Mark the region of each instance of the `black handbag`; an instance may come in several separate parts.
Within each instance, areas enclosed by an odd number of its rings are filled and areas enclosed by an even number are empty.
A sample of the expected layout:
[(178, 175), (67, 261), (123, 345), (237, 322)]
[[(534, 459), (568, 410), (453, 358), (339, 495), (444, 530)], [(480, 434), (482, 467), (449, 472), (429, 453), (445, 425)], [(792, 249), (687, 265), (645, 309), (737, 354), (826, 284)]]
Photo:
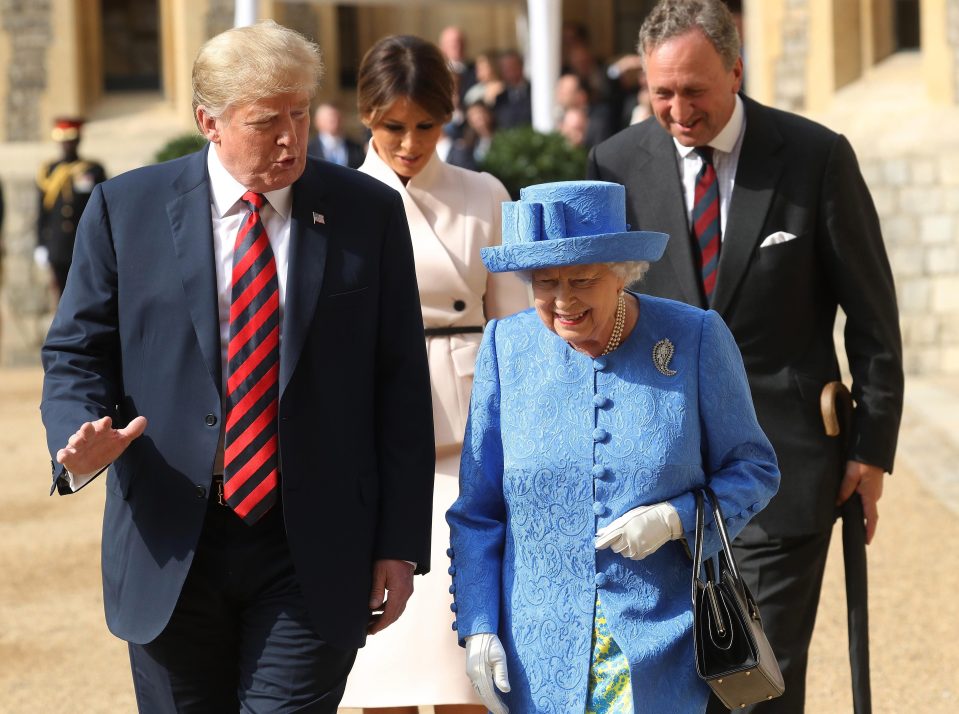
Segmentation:
[[(758, 607), (738, 571), (718, 501), (709, 487), (696, 492), (696, 531), (693, 561), (692, 592), (696, 666), (698, 674), (725, 705), (732, 710), (780, 696), (784, 690), (784, 681), (777, 661), (763, 630)], [(712, 559), (703, 562), (703, 545), (705, 514), (704, 494), (711, 500), (716, 527), (722, 542), (722, 549), (718, 556), (720, 574), (716, 581)], [(704, 568), (706, 575), (705, 581), (700, 576)]]

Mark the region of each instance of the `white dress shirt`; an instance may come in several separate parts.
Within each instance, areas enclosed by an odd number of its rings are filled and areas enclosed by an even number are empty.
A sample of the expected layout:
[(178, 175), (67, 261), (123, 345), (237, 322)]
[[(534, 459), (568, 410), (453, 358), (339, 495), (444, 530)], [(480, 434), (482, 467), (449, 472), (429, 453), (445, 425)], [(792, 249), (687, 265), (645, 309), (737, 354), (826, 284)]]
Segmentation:
[[(234, 245), (238, 231), (248, 212), (248, 207), (240, 200), (247, 189), (229, 174), (218, 158), (215, 144), (208, 153), (208, 171), (210, 179), (211, 210), (219, 317), (222, 374), (224, 386), (226, 381), (226, 359), (229, 337), (229, 318), (232, 288), (232, 272)], [(292, 198), (291, 186), (264, 194), (266, 201), (260, 213), (276, 262), (279, 293), (281, 340), (289, 257)]]
[[(713, 163), (716, 173), (720, 204), (720, 222), (721, 240), (725, 238), (728, 211), (735, 184), (735, 179), (746, 123), (742, 99), (737, 94), (734, 110), (727, 124), (708, 145), (713, 148)], [(692, 224), (692, 211), (695, 201), (695, 191), (697, 176), (703, 164), (701, 157), (694, 151), (694, 147), (685, 147), (674, 139), (676, 148), (680, 174), (682, 180), (688, 220), (691, 230)]]

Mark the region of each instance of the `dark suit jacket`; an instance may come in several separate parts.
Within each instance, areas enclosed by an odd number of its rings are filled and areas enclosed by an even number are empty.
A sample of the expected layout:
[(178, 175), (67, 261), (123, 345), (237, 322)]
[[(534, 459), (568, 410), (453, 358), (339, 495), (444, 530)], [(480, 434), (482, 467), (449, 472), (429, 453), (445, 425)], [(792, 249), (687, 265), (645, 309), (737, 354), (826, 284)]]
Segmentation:
[[(310, 159), (303, 175), (293, 186), (289, 268), (280, 357), (279, 435), (283, 516), (296, 571), (318, 634), (332, 644), (350, 649), (364, 643), (373, 559), (390, 558), (417, 561), (419, 573), (428, 571), (434, 453), (429, 378), (410, 237), (399, 194), (361, 173)], [(46, 373), (41, 408), (50, 451), (55, 454), (82, 422), (110, 415), (117, 427), (142, 414), (150, 421), (147, 429), (108, 470), (102, 551), (105, 610), (110, 631), (131, 642), (148, 643), (163, 630), (176, 603), (202, 528), (223, 416), (221, 363), (209, 187), (205, 150), (168, 163), (137, 169), (96, 187), (81, 221), (72, 275), (41, 353)], [(54, 480), (63, 493), (62, 468), (54, 463)]]
[[(347, 167), (355, 169), (362, 165), (365, 158), (364, 148), (358, 143), (350, 139), (346, 138), (344, 139), (347, 155)], [(307, 152), (309, 156), (319, 159), (326, 159), (324, 152), (323, 146), (318, 136), (314, 136), (308, 143)]]
[[(779, 493), (755, 521), (769, 533), (781, 536), (817, 532), (830, 528), (834, 518), (834, 501), (844, 467), (838, 439), (825, 436), (818, 402), (823, 384), (841, 377), (832, 335), (838, 306), (846, 313), (845, 343), (857, 406), (847, 456), (892, 471), (904, 389), (895, 291), (875, 209), (847, 139), (811, 121), (745, 99), (746, 128), (720, 258), (718, 278), (711, 306), (721, 314), (737, 339), (746, 367), (759, 420), (776, 449), (782, 474)], [(627, 219), (633, 230), (659, 230), (672, 235), (663, 258), (653, 265), (638, 290), (706, 307), (682, 194), (675, 146), (669, 134), (652, 119), (628, 128), (595, 148), (588, 163), (589, 177), (624, 184), (627, 189)], [(794, 240), (760, 248), (763, 239), (780, 230), (797, 236)]]

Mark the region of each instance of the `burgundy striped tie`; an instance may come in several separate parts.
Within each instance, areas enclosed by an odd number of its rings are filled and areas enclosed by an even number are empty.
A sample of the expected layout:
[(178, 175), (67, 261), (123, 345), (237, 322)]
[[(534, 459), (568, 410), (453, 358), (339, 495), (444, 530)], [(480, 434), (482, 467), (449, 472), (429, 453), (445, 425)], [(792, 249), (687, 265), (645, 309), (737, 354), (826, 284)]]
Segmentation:
[(252, 524), (276, 503), (278, 490), (277, 430), (279, 347), (279, 296), (276, 264), (260, 213), (265, 201), (263, 194), (248, 192), (241, 197), (250, 210), (239, 230), (234, 248), (227, 369), (226, 428), (224, 447), (224, 496), (227, 502), (245, 522)]
[(700, 261), (704, 290), (708, 303), (715, 287), (721, 242), (719, 199), (716, 173), (712, 161), (712, 147), (698, 147), (694, 150), (702, 158), (702, 166), (697, 176), (694, 198), (694, 205), (692, 213), (693, 229), (700, 251)]

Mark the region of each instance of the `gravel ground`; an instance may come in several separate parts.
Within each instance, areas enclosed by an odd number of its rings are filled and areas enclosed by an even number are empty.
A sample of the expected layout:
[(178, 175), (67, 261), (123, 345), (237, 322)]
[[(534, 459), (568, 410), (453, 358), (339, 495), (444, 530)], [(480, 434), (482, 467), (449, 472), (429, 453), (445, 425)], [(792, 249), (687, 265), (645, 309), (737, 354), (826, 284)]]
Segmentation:
[[(0, 524), (0, 711), (5, 714), (118, 713), (135, 712), (125, 644), (109, 635), (103, 620), (98, 560), (103, 489), (100, 483), (70, 498), (47, 497), (49, 471), (38, 410), (41, 376), (38, 369), (0, 369), (0, 472), (5, 475)], [(896, 475), (887, 480), (878, 538), (870, 548), (873, 711), (877, 714), (952, 714), (959, 709), (959, 625), (951, 596), (959, 590), (959, 575), (953, 543), (959, 542), (959, 517), (934, 498), (902, 461)], [(845, 714), (852, 711), (848, 669), (842, 565), (838, 530), (828, 567), (810, 662), (808, 711), (823, 714)]]

